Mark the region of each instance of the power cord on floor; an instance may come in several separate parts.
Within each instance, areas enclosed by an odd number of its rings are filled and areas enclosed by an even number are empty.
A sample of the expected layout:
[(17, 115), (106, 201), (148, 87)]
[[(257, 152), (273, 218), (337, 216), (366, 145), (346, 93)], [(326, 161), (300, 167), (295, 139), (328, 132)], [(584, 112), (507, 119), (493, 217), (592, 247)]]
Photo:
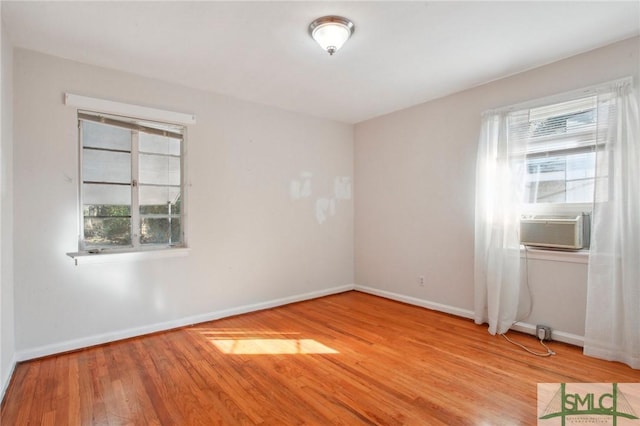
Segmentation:
[(506, 334), (502, 334), (503, 337), (509, 342), (515, 345), (520, 347), (529, 353), (536, 356), (543, 357), (548, 357), (557, 354), (549, 348), (544, 342), (542, 339), (539, 340), (540, 344), (545, 348), (547, 352), (545, 353), (540, 352), (536, 352), (528, 348), (522, 344), (514, 341), (509, 338)]
[[(525, 260), (525, 283), (528, 294), (529, 300), (529, 305), (527, 313), (521, 319), (517, 319), (512, 325), (527, 318), (531, 313), (533, 309), (533, 297), (529, 282), (529, 270), (528, 247), (524, 244)], [(541, 357), (548, 357), (557, 354), (549, 348), (544, 342), (543, 339), (539, 339), (540, 344), (546, 349), (546, 353), (537, 352), (532, 350), (528, 348), (522, 344), (514, 341), (509, 338), (505, 333), (501, 335), (509, 342), (515, 345), (520, 347), (530, 354)]]

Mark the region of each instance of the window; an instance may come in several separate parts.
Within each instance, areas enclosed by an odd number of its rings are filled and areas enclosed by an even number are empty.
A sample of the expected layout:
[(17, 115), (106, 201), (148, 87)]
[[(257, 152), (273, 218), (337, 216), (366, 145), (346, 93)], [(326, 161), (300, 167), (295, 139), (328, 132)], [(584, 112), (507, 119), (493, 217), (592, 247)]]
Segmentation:
[(79, 251), (95, 251), (119, 249), (137, 249), (184, 246), (184, 138), (185, 130), (183, 126), (107, 115), (79, 110), (78, 116), (81, 159), (80, 238)]
[[(595, 186), (597, 150), (597, 134), (605, 129), (597, 127), (598, 104), (596, 95), (519, 111), (517, 114), (524, 114), (526, 118), (513, 120), (519, 124), (511, 126), (511, 134), (517, 139), (525, 140), (524, 146), (526, 151), (524, 201), (533, 210), (542, 205), (550, 206), (552, 210), (561, 205), (574, 205), (579, 210), (590, 209), (590, 205), (593, 201)], [(598, 167), (606, 167), (606, 164), (598, 164)]]

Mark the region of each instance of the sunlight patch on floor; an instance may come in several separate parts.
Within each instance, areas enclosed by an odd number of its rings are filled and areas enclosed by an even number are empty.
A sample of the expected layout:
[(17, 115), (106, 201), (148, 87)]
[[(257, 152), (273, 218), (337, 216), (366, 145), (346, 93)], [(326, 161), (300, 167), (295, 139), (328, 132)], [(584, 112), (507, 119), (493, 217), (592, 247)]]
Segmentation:
[(335, 354), (339, 352), (327, 346), (312, 339), (264, 339), (260, 338), (244, 339), (223, 339), (211, 339), (211, 342), (222, 352), (228, 354), (258, 355), (269, 354)]
[(196, 331), (201, 335), (210, 337), (213, 336), (224, 336), (223, 338), (229, 339), (244, 338), (251, 338), (261, 336), (288, 336), (293, 335), (298, 336), (302, 333), (298, 332), (266, 331), (264, 330), (249, 330), (227, 329), (208, 328), (200, 327), (193, 327), (192, 329)]

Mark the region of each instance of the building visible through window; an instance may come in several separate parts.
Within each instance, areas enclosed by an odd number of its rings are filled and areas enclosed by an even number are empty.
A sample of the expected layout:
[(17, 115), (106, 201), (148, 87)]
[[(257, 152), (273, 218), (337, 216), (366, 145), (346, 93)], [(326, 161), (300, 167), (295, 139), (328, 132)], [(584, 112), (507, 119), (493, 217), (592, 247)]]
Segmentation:
[[(525, 193), (524, 202), (532, 204), (550, 203), (554, 204), (565, 203), (589, 203), (593, 202), (596, 164), (597, 132), (603, 129), (597, 129), (597, 96), (588, 97), (531, 109), (529, 110), (527, 128)], [(606, 166), (600, 163), (599, 167)]]

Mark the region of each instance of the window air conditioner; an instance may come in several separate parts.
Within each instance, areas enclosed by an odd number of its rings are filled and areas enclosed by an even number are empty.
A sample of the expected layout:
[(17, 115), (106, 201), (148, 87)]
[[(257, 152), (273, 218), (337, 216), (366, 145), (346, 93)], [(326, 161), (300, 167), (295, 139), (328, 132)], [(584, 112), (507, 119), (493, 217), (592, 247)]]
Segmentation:
[(589, 247), (589, 220), (590, 216), (587, 214), (578, 214), (570, 216), (552, 216), (544, 215), (522, 216), (520, 224), (520, 240), (522, 245), (529, 246), (570, 250), (577, 250)]

